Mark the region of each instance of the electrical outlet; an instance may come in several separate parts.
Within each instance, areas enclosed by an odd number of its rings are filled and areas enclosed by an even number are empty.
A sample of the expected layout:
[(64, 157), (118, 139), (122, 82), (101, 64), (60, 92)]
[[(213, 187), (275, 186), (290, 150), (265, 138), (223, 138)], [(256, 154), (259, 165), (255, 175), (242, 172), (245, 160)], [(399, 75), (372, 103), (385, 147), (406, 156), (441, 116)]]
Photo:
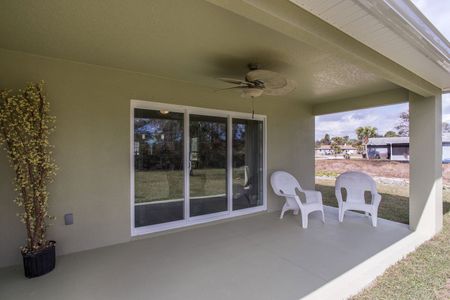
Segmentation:
[(73, 223), (73, 215), (72, 213), (68, 213), (64, 215), (65, 226), (66, 225), (72, 225)]

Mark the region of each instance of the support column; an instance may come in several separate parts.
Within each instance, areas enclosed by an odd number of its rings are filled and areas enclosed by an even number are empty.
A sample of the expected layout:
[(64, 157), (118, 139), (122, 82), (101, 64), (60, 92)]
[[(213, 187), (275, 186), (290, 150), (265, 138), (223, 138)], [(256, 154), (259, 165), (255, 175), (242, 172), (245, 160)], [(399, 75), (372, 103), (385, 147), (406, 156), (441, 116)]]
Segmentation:
[(431, 237), (442, 229), (443, 220), (442, 185), (442, 110), (441, 95), (425, 98), (410, 92), (409, 99), (410, 121), (410, 193), (409, 216), (410, 228)]

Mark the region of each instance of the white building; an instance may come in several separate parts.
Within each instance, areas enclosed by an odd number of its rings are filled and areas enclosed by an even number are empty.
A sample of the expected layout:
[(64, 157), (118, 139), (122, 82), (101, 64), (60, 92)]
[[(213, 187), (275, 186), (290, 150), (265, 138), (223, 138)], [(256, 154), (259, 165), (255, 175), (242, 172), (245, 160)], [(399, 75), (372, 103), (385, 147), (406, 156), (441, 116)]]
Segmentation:
[[(366, 146), (366, 152), (369, 159), (387, 159), (397, 161), (409, 161), (409, 137), (378, 137), (374, 138), (369, 138), (368, 144)], [(450, 162), (450, 134), (444, 134), (442, 141), (442, 162)]]

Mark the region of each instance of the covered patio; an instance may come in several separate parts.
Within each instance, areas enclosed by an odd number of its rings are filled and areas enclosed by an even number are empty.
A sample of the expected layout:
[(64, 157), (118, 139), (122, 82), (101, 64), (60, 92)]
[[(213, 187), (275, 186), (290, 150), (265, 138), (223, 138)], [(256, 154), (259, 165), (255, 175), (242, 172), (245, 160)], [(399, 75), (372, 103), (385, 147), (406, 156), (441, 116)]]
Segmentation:
[(209, 299), (297, 299), (305, 297), (321, 287), (348, 272), (392, 245), (408, 237), (412, 233), (406, 225), (380, 219), (378, 227), (370, 227), (370, 219), (358, 213), (347, 213), (344, 224), (337, 221), (337, 208), (326, 207), (326, 224), (322, 224), (319, 214), (311, 215), (308, 231), (300, 228), (299, 216), (289, 214), (280, 222), (278, 213), (265, 213), (177, 232), (131, 242), (63, 256), (58, 261), (58, 268), (46, 276), (31, 281), (23, 277), (21, 265), (0, 270), (0, 277), (3, 287), (0, 291), (0, 299), (26, 299), (31, 296), (41, 299)]
[[(48, 230), (47, 239), (56, 240), (57, 264), (54, 271), (42, 277), (29, 280), (23, 278), (19, 247), (26, 239), (25, 231), (15, 214), (21, 210), (13, 202), (16, 193), (11, 185), (14, 174), (4, 155), (0, 156), (0, 299), (28, 299), (30, 295), (45, 299), (262, 299), (341, 299), (356, 294), (390, 266), (442, 229), (441, 121), (441, 93), (450, 86), (448, 42), (408, 1), (381, 1), (376, 10), (366, 1), (347, 0), (343, 1), (250, 0), (242, 1), (203, 0), (107, 1), (44, 1), (21, 0), (1, 3), (0, 11), (0, 88), (19, 89), (25, 82), (46, 80), (52, 115), (56, 116), (56, 129), (51, 141), (55, 146), (54, 155), (60, 169), (50, 189), (50, 215), (57, 217)], [(269, 178), (274, 171), (284, 170), (292, 174), (305, 189), (314, 189), (314, 118), (318, 115), (391, 104), (410, 102), (410, 179), (409, 226), (380, 219), (377, 227), (372, 227), (368, 218), (350, 211), (340, 224), (335, 209), (326, 207), (326, 225), (313, 212), (307, 229), (301, 229), (300, 217), (289, 214), (281, 221), (278, 215), (284, 201), (271, 190)], [(291, 93), (273, 96), (269, 93), (253, 99), (242, 99), (242, 87), (232, 89), (218, 77), (248, 79), (249, 65), (279, 74), (297, 85)], [(64, 222), (67, 214), (73, 222)]]

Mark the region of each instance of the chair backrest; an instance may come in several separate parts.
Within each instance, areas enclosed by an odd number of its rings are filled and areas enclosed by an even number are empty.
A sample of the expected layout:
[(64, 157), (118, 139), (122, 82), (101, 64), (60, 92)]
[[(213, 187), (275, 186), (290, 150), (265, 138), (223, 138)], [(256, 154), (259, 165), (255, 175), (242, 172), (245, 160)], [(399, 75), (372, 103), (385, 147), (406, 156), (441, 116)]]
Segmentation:
[(301, 187), (297, 180), (290, 174), (284, 171), (277, 171), (271, 174), (271, 185), (274, 191), (274, 193), (280, 196), (284, 196), (283, 193), (295, 195), (296, 193), (296, 188), (297, 190), (302, 191)]
[(345, 201), (351, 202), (364, 203), (365, 201), (364, 192), (369, 191), (373, 194), (377, 194), (376, 187), (376, 183), (371, 176), (365, 173), (361, 172), (354, 171), (350, 171), (341, 174), (337, 177), (336, 182), (336, 193), (340, 193), (342, 188), (346, 188), (347, 196)]

